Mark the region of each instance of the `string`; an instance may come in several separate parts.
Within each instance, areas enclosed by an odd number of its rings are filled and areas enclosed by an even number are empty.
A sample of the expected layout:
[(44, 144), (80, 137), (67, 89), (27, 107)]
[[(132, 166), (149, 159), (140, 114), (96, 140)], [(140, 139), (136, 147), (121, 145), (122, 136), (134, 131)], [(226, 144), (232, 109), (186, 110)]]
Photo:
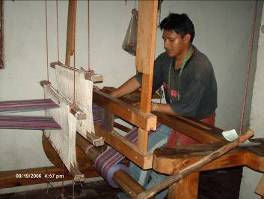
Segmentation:
[(74, 89), (73, 93), (74, 91), (73, 96), (73, 104), (75, 107), (76, 101), (76, 71), (75, 73), (76, 69), (76, 25), (77, 21), (76, 10), (75, 11), (75, 18), (74, 16), (75, 21), (73, 23), (73, 34), (74, 32), (73, 43), (74, 43), (73, 46), (73, 51), (74, 55), (73, 53), (74, 59), (74, 67), (73, 65), (74, 69)]
[(244, 85), (244, 94), (243, 99), (242, 110), (240, 120), (240, 125), (239, 134), (241, 134), (243, 129), (245, 116), (245, 112), (247, 100), (248, 94), (248, 86), (250, 77), (250, 73), (252, 65), (253, 49), (254, 45), (255, 31), (256, 26), (257, 10), (257, 1), (255, 1), (254, 8), (252, 29), (249, 42), (249, 51), (248, 58), (249, 56), (247, 71), (247, 76)]
[(57, 26), (57, 60), (59, 61), (60, 56), (59, 45), (59, 19), (58, 14), (59, 16), (58, 0), (56, 0), (56, 12)]
[(90, 7), (89, 3), (90, 5), (90, 0), (88, 0), (88, 8), (86, 9), (88, 9), (87, 13), (88, 19), (88, 63), (87, 61), (88, 65), (88, 71), (90, 71), (91, 70), (90, 65)]
[(48, 32), (47, 17), (47, 0), (45, 0), (45, 38), (46, 36), (45, 41), (46, 47), (45, 45), (46, 49), (46, 67), (47, 79), (49, 82), (49, 72), (48, 59), (49, 55), (48, 48)]

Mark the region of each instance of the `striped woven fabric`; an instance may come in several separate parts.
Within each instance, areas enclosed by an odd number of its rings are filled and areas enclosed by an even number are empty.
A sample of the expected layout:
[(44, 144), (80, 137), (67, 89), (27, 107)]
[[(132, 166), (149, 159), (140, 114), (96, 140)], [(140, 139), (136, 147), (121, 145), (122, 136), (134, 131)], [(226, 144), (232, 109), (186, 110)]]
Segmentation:
[(61, 129), (60, 125), (56, 123), (54, 119), (52, 117), (48, 117), (24, 116), (16, 116), (18, 115), (10, 116), (4, 116), (0, 115), (0, 129), (19, 129), (36, 130), (55, 129)]
[[(113, 148), (109, 147), (105, 152), (98, 156), (95, 162), (95, 167), (97, 170), (101, 175), (112, 187), (116, 188), (119, 186), (114, 182), (113, 178), (113, 174), (118, 170), (122, 170), (126, 172), (128, 172), (128, 168), (124, 165), (119, 163), (125, 158), (125, 157)], [(137, 142), (138, 128), (134, 128), (124, 137), (130, 141), (130, 142), (135, 143)], [(154, 131), (150, 131), (149, 135), (153, 133)], [(158, 126), (157, 130), (161, 127), (159, 126)]]
[(57, 108), (58, 106), (57, 104), (50, 99), (35, 99), (33, 100), (25, 100), (7, 101), (0, 101), (0, 112), (16, 112), (27, 111), (40, 110), (53, 108)]
[[(107, 150), (97, 157), (96, 161), (95, 162), (95, 168), (96, 168), (98, 172), (100, 172), (103, 178), (113, 187), (118, 187), (112, 179), (113, 171), (116, 170), (114, 171), (121, 169), (127, 172), (127, 167), (119, 165), (118, 163), (120, 163), (125, 157), (114, 149), (110, 147)], [(137, 128), (133, 128), (125, 137), (130, 141), (134, 144), (137, 140)], [(112, 170), (112, 172), (109, 171)]]

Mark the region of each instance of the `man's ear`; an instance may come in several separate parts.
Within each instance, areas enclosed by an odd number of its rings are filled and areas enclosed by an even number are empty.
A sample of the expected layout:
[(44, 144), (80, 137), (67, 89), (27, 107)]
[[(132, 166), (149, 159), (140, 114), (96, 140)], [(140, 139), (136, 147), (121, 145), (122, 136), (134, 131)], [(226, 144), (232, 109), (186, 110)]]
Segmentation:
[(186, 34), (185, 34), (183, 38), (184, 42), (189, 43), (191, 39), (191, 35), (188, 33)]

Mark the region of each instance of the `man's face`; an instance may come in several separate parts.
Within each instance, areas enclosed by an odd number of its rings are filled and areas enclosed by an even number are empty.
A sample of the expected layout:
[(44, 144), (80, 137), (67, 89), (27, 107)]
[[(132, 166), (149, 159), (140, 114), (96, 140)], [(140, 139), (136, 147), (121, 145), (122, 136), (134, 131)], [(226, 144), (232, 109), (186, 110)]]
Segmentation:
[(167, 53), (170, 57), (174, 57), (177, 58), (187, 46), (186, 39), (186, 35), (183, 37), (179, 34), (172, 30), (164, 30), (162, 37), (164, 41), (164, 47)]

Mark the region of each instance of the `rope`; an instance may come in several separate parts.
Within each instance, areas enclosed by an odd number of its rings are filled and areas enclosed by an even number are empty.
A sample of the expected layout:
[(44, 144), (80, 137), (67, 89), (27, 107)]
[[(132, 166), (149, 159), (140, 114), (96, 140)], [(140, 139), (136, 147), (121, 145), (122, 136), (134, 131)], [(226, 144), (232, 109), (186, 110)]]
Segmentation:
[(250, 77), (250, 73), (252, 65), (253, 50), (255, 34), (256, 23), (257, 13), (257, 1), (255, 1), (254, 8), (252, 30), (250, 37), (249, 44), (249, 51), (248, 58), (249, 56), (247, 71), (247, 75), (244, 86), (244, 94), (243, 98), (242, 111), (240, 119), (240, 125), (239, 134), (241, 134), (243, 129), (245, 114), (246, 105), (247, 101), (248, 93), (248, 86)]
[(56, 0), (56, 16), (57, 22), (56, 20), (57, 24), (56, 22), (57, 28), (57, 60), (59, 61), (60, 56), (59, 45), (59, 15), (58, 17), (59, 13), (58, 15), (59, 11), (58, 4), (58, 0)]
[(46, 39), (45, 37), (46, 56), (46, 65), (47, 79), (49, 82), (49, 72), (48, 59), (49, 55), (48, 52), (49, 54), (48, 49), (48, 32), (47, 17), (47, 0), (45, 0), (45, 35)]
[(77, 104), (76, 103), (76, 69), (75, 71), (76, 67), (76, 29), (77, 17), (76, 15), (75, 20), (73, 23), (73, 28), (74, 36), (73, 41), (74, 39), (73, 43), (74, 42), (73, 46), (74, 44), (73, 50), (74, 48), (74, 55), (73, 53), (74, 61), (74, 67), (73, 65), (74, 69), (74, 83), (73, 81), (74, 85), (74, 89), (73, 93), (74, 91), (73, 96), (74, 94), (73, 99), (73, 105)]
[[(74, 82), (73, 96), (73, 105), (77, 104), (76, 103), (76, 69), (75, 71), (76, 67), (75, 63), (76, 61), (76, 56), (75, 47), (74, 48), (74, 72), (73, 70), (74, 75), (74, 79), (73, 82), (74, 80), (73, 84)], [(75, 46), (75, 42), (74, 41), (74, 46)]]
[(87, 61), (88, 65), (88, 71), (90, 71), (91, 70), (90, 65), (90, 7), (89, 3), (90, 5), (90, 0), (88, 0), (88, 8), (86, 9), (88, 9), (87, 13), (88, 19), (88, 63)]

